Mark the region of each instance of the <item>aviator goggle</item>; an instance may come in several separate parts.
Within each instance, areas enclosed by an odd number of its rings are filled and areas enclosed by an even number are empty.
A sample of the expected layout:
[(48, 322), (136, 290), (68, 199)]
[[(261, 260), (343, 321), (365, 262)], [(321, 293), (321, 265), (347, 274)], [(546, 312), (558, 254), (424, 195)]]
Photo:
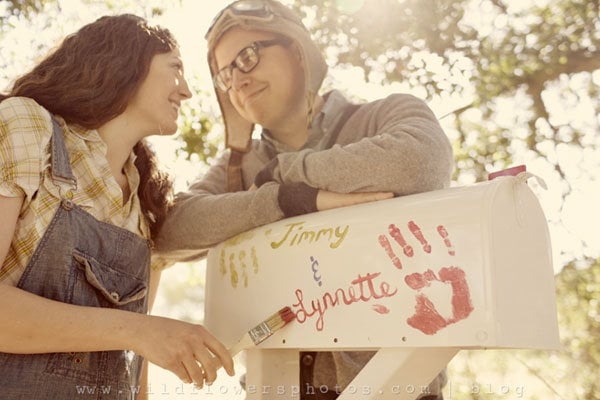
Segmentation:
[(208, 39), (208, 37), (217, 23), (226, 16), (234, 17), (237, 16), (241, 16), (266, 22), (272, 20), (275, 15), (295, 23), (305, 29), (301, 19), (292, 13), (289, 15), (283, 15), (272, 7), (267, 0), (239, 0), (234, 2), (222, 10), (213, 20), (208, 30), (205, 35), (205, 39)]

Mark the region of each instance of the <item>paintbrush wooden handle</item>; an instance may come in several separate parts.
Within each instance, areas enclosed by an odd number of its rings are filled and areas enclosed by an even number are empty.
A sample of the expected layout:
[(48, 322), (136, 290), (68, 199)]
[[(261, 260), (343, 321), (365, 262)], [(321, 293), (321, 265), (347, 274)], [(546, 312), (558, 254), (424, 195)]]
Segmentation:
[[(294, 319), (295, 315), (288, 306), (281, 309), (243, 335), (241, 339), (232, 347), (228, 350), (232, 358), (235, 356), (241, 351), (249, 348), (254, 347), (262, 342)], [(222, 365), (219, 359), (213, 361), (218, 370)]]
[(255, 346), (249, 334), (247, 332), (242, 338), (242, 339), (229, 349), (229, 352), (232, 357), (234, 357), (243, 350), (250, 348)]
[[(247, 332), (237, 343), (228, 350), (232, 358), (239, 354), (243, 350), (247, 349), (255, 345)], [(220, 369), (222, 366), (221, 360), (217, 357), (213, 357), (213, 363), (216, 367), (216, 369)]]

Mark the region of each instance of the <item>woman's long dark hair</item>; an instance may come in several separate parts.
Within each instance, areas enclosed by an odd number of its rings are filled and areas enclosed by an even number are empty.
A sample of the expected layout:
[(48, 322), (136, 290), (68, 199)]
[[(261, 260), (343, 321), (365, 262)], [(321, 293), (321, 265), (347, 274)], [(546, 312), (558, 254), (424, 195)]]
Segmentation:
[[(67, 123), (79, 125), (88, 129), (95, 129), (124, 112), (130, 100), (148, 74), (152, 58), (157, 54), (170, 52), (178, 46), (170, 31), (157, 26), (152, 26), (143, 18), (128, 14), (114, 16), (104, 16), (66, 37), (60, 46), (52, 52), (31, 71), (17, 79), (11, 91), (5, 95), (0, 95), (0, 101), (8, 97), (19, 96), (31, 98), (52, 113), (62, 116)], [(167, 174), (159, 170), (156, 157), (146, 140), (142, 140), (133, 147), (137, 157), (135, 164), (140, 174), (140, 184), (138, 192), (143, 212), (148, 221), (153, 238), (161, 226), (173, 198), (173, 183)]]

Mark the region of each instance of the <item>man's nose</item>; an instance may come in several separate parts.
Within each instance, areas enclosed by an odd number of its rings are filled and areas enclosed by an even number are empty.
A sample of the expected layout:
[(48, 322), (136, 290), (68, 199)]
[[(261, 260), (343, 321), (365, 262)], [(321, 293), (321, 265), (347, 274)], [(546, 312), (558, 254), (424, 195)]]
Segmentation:
[(232, 71), (231, 81), (231, 85), (234, 90), (238, 90), (243, 87), (248, 85), (251, 80), (251, 72), (243, 72), (238, 68), (234, 68)]

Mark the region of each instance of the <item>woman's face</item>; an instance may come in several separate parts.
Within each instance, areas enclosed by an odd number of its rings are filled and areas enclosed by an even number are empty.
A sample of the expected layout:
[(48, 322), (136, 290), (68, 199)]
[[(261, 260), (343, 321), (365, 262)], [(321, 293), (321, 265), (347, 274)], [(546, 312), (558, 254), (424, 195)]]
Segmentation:
[[(228, 92), (230, 100), (236, 109), (246, 120), (259, 124), (265, 128), (275, 130), (287, 121), (290, 116), (299, 113), (306, 115), (306, 103), (304, 93), (304, 75), (300, 61), (300, 56), (292, 44), (284, 45), (278, 44), (258, 49), (259, 61), (255, 68), (249, 72), (245, 73), (234, 67), (232, 71), (231, 88)], [(231, 64), (241, 50), (249, 46), (254, 42), (276, 39), (275, 35), (269, 32), (245, 30), (237, 27), (229, 30), (221, 37), (215, 48), (215, 59), (219, 70)]]
[(141, 85), (128, 104), (125, 112), (141, 127), (141, 131), (146, 135), (159, 134), (174, 134), (177, 130), (177, 119), (181, 101), (192, 97), (183, 73), (183, 65), (178, 48), (169, 52), (155, 55), (152, 59), (148, 73)]

